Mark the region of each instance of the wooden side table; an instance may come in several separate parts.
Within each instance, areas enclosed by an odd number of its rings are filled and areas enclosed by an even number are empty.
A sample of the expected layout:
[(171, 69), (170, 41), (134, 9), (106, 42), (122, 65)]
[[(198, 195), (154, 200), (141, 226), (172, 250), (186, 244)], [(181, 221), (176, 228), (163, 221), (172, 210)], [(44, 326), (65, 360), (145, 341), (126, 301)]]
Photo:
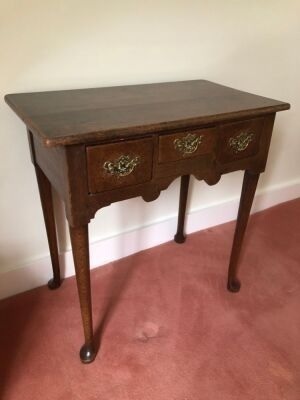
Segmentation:
[(35, 167), (47, 233), (53, 269), (53, 277), (48, 284), (51, 289), (58, 288), (61, 284), (55, 223), (51, 191), (51, 184), (64, 201), (70, 232), (82, 318), (85, 342), (80, 351), (80, 359), (86, 363), (93, 361), (96, 355), (93, 335), (89, 259), (88, 223), (94, 216), (97, 210), (114, 202), (139, 196), (148, 201), (154, 200), (176, 178), (181, 176), (180, 200), (177, 232), (174, 239), (178, 243), (184, 243), (184, 223), (190, 174), (200, 180), (204, 180), (210, 185), (217, 183), (223, 174), (238, 170), (245, 171), (238, 215), (228, 272), (228, 289), (233, 292), (239, 292), (240, 282), (237, 277), (238, 259), (245, 230), (260, 173), (265, 169), (276, 111), (289, 110), (290, 104), (239, 91), (204, 80), (77, 90), (14, 94), (6, 95), (5, 100), (27, 126), (32, 161)]

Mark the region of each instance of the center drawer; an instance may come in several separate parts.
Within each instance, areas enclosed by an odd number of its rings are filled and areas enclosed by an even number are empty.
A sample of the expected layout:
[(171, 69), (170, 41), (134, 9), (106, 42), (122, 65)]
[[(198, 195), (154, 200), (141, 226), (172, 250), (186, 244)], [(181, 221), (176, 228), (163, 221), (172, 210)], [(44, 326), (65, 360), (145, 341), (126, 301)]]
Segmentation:
[(216, 128), (204, 128), (202, 129), (194, 129), (167, 135), (161, 135), (159, 138), (159, 152), (158, 159), (159, 163), (163, 163), (167, 162), (176, 161), (209, 153), (213, 151), (216, 141)]
[(88, 146), (86, 150), (87, 156), (88, 185), (90, 193), (96, 193), (141, 183), (151, 180), (152, 172), (153, 144), (151, 137), (145, 139), (128, 141), (128, 142), (117, 143)]

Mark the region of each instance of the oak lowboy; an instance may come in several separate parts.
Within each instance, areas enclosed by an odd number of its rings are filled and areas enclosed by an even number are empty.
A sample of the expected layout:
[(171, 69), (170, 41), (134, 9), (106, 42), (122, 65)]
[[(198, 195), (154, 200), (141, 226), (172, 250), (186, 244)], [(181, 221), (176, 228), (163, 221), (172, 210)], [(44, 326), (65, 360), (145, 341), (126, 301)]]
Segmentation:
[(82, 362), (90, 362), (95, 358), (96, 350), (93, 335), (89, 265), (88, 224), (98, 209), (114, 202), (142, 195), (146, 201), (154, 200), (176, 177), (181, 177), (181, 183), (177, 233), (174, 238), (177, 243), (184, 243), (184, 222), (190, 174), (212, 185), (218, 182), (222, 174), (239, 170), (245, 171), (239, 210), (229, 265), (227, 288), (236, 293), (240, 288), (240, 282), (237, 277), (238, 259), (259, 175), (265, 169), (276, 111), (289, 109), (289, 104), (243, 92), (203, 80), (191, 81), (80, 90), (16, 94), (5, 96), (6, 101), (25, 123), (27, 128), (32, 161), (35, 167), (44, 215), (53, 269), (53, 277), (48, 284), (51, 289), (59, 287), (61, 283), (55, 222), (51, 190), (52, 185), (64, 201), (70, 232), (85, 339), (80, 355)]

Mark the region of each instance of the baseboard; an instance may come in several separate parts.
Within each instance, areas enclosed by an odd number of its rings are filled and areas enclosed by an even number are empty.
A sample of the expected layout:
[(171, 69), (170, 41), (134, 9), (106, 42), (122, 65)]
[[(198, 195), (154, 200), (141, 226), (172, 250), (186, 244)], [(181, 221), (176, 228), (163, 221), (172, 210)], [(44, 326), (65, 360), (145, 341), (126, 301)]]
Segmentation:
[[(174, 217), (165, 220), (108, 238), (90, 244), (90, 254), (91, 268), (101, 266), (110, 262), (163, 243), (172, 240), (176, 229), (177, 219)], [(45, 284), (51, 276), (51, 265), (49, 256), (1, 274), (0, 281), (0, 299), (8, 297), (34, 288)], [(237, 212), (239, 200), (237, 197), (233, 199), (213, 204), (207, 207), (196, 210), (192, 210), (187, 216), (186, 227), (186, 232), (190, 233), (227, 222), (235, 219)], [(300, 197), (300, 182), (298, 181), (265, 189), (257, 192), (253, 205), (252, 212), (257, 212), (268, 208), (280, 203)], [(71, 250), (61, 255), (60, 259), (64, 278), (75, 274)]]

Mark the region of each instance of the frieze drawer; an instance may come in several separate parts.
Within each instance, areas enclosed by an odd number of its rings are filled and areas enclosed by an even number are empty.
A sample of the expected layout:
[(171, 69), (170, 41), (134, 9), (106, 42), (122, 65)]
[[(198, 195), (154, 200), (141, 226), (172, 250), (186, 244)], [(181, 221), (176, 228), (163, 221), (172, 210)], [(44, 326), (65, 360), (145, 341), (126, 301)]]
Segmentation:
[(214, 149), (216, 141), (216, 128), (203, 128), (205, 129), (189, 130), (185, 130), (187, 131), (166, 135), (161, 135), (159, 138), (159, 153), (158, 157), (159, 163), (171, 162), (187, 158), (194, 157), (204, 154), (211, 153)]
[(151, 137), (146, 139), (136, 140), (126, 142), (89, 146), (87, 148), (87, 160), (88, 180), (89, 192), (94, 193), (142, 183), (149, 181), (152, 175), (153, 144)]
[(226, 163), (245, 158), (251, 157), (257, 154), (259, 150), (261, 134), (264, 126), (264, 117), (255, 119), (231, 123), (220, 125), (219, 157), (218, 158), (221, 163)]

